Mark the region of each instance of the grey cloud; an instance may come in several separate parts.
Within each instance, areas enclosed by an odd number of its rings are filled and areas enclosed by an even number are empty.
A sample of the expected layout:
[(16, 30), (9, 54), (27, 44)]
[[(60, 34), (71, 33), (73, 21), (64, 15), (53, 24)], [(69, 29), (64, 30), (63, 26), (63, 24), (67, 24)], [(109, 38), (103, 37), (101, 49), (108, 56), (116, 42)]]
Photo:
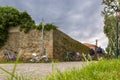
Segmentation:
[[(45, 22), (51, 22), (59, 26), (59, 29), (66, 33), (75, 39), (76, 39), (80, 41), (86, 41), (86, 42), (94, 39), (99, 37), (98, 33), (99, 34), (103, 33), (103, 24), (103, 20), (100, 14), (101, 14), (102, 7), (101, 4), (101, 0), (1, 0), (0, 3), (0, 5), (8, 5), (13, 6), (20, 10), (21, 11), (27, 11), (33, 18), (36, 22), (37, 24), (42, 20), (40, 19), (44, 18)], [(102, 34), (101, 36), (105, 36), (106, 35)], [(105, 45), (107, 44), (103, 44), (101, 45)], [(102, 40), (101, 42), (103, 42)]]

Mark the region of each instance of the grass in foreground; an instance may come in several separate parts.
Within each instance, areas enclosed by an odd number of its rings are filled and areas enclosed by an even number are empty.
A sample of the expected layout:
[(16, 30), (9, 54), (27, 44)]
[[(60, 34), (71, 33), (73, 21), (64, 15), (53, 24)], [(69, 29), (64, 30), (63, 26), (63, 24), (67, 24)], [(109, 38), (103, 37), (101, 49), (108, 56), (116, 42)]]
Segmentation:
[(57, 71), (57, 73), (55, 74), (51, 74), (51, 75), (46, 77), (44, 80), (120, 80), (120, 60), (104, 60), (97, 62), (93, 62), (88, 65), (88, 66), (81, 68), (83, 69), (78, 68), (74, 68), (70, 70), (68, 70), (62, 73), (63, 72)]
[(119, 59), (115, 59), (111, 60), (104, 60), (92, 62), (88, 62), (91, 63), (86, 66), (82, 68), (75, 68), (68, 70), (64, 72), (58, 71), (60, 70), (56, 71), (54, 69), (54, 64), (52, 65), (53, 69), (53, 72), (49, 75), (43, 79), (40, 79), (38, 75), (38, 78), (34, 79), (31, 77), (33, 76), (22, 76), (25, 74), (19, 75), (15, 75), (16, 65), (18, 61), (18, 59), (16, 62), (12, 72), (7, 71), (3, 69), (0, 66), (0, 70), (1, 69), (11, 76), (11, 77), (8, 78), (8, 80), (116, 80), (120, 80), (120, 60)]

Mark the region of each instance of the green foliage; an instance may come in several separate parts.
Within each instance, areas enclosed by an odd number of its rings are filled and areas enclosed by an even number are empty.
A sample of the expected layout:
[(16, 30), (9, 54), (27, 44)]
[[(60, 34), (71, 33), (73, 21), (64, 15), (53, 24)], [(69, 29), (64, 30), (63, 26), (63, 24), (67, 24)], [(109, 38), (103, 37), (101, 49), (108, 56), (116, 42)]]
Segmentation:
[(6, 40), (8, 36), (8, 30), (10, 26), (15, 26), (19, 24), (19, 11), (16, 9), (12, 7), (6, 6), (1, 6), (0, 9), (0, 47), (4, 45), (4, 43)]
[(21, 12), (20, 15), (20, 20), (21, 18), (20, 23), (20, 27), (23, 28), (25, 33), (29, 31), (31, 28), (32, 30), (32, 27), (35, 23), (32, 19), (30, 15), (26, 12)]
[(74, 54), (73, 56), (74, 53), (73, 53), (69, 51), (68, 51), (65, 56), (65, 61), (73, 61)]
[(8, 80), (14, 80), (14, 78), (17, 79), (16, 75), (15, 74), (16, 68), (20, 58), (21, 54), (20, 52), (17, 56), (17, 58), (14, 64), (14, 66), (12, 72), (10, 72), (4, 68), (2, 67), (0, 67), (0, 71), (1, 70), (5, 72), (11, 76), (11, 79)]
[(8, 6), (0, 6), (0, 47), (4, 45), (4, 43), (7, 39), (8, 35), (8, 31), (11, 26), (15, 27), (18, 26), (20, 26), (23, 30), (24, 28), (24, 32), (28, 32), (32, 27), (35, 23), (34, 22), (30, 16), (27, 12), (20, 12), (15, 8)]
[[(48, 30), (48, 31), (52, 29), (57, 29), (57, 26), (51, 23), (45, 23), (47, 24), (43, 25), (44, 26), (44, 30)], [(36, 29), (41, 30), (42, 29), (42, 21), (36, 28)]]
[(37, 27), (36, 25), (36, 29), (41, 30), (42, 30), (42, 21)]
[(2, 25), (7, 29), (9, 28), (7, 27), (14, 26), (15, 26), (19, 24), (19, 15), (20, 15), (18, 10), (12, 7), (6, 6), (1, 6), (0, 9), (0, 20), (1, 18), (0, 24)]
[(105, 23), (104, 28), (104, 32), (108, 38), (109, 40), (108, 41), (108, 45), (106, 49), (107, 53), (110, 55), (114, 53), (115, 47), (115, 35), (116, 31), (115, 33), (115, 28), (116, 24), (115, 26), (116, 22), (114, 21), (116, 21), (114, 16), (110, 16), (110, 17), (105, 18), (104, 25)]
[[(115, 11), (119, 9), (120, 11), (119, 7), (120, 8), (118, 1), (117, 3), (116, 0), (103, 0), (104, 10), (102, 12), (104, 16), (104, 32), (108, 38), (108, 45), (106, 49), (108, 55), (113, 55), (113, 54), (115, 50), (115, 47), (116, 43), (115, 45), (116, 35), (115, 37), (116, 33), (116, 27), (115, 29), (116, 25), (116, 16), (114, 15)], [(119, 30), (120, 32), (120, 29)]]
[(120, 67), (119, 69), (120, 65), (120, 60), (101, 60), (103, 61), (89, 63), (89, 64), (81, 69), (82, 68), (76, 68), (70, 69), (64, 72), (58, 71), (57, 72), (50, 75), (45, 78), (44, 80), (119, 80), (120, 78)]
[[(10, 27), (14, 27), (19, 26), (20, 28), (20, 30), (22, 30), (26, 33), (32, 29), (36, 29), (41, 30), (42, 28), (42, 24), (41, 22), (38, 26), (36, 25), (35, 24), (34, 20), (32, 20), (31, 16), (26, 12), (20, 12), (15, 8), (8, 6), (0, 6), (0, 47), (2, 47), (7, 39), (8, 35), (8, 31)], [(44, 27), (45, 29), (46, 30), (56, 29), (58, 27), (53, 24), (49, 23), (47, 23), (47, 25), (46, 23)]]
[(6, 28), (1, 25), (0, 26), (0, 48), (3, 44), (4, 46), (4, 43), (7, 39), (8, 35), (8, 31), (4, 29)]
[(46, 25), (45, 23), (45, 30), (47, 30), (56, 29), (57, 27), (57, 26), (51, 23), (47, 23)]

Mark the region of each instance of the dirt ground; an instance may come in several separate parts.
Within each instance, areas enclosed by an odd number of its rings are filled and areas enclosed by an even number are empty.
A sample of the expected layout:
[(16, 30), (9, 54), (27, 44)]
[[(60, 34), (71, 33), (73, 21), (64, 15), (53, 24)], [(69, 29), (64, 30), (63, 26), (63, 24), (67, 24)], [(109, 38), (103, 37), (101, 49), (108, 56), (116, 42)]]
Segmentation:
[[(52, 63), (26, 63), (22, 64), (23, 63), (17, 65), (17, 73), (20, 74), (29, 75), (33, 77), (43, 77), (50, 74), (52, 71)], [(57, 70), (63, 71), (67, 69), (69, 69), (75, 67), (82, 67), (87, 64), (84, 62), (61, 62), (59, 63), (54, 63), (54, 69), (59, 69)], [(12, 71), (14, 64), (0, 64), (0, 67), (2, 67), (8, 70), (8, 71)], [(6, 80), (6, 73), (1, 70), (0, 71), (0, 80)]]

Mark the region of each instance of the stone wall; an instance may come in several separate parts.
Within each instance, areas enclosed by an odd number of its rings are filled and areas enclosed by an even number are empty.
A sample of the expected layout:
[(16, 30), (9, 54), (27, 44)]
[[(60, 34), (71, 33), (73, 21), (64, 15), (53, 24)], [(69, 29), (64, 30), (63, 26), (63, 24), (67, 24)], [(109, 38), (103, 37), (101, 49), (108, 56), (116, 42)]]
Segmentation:
[(87, 54), (89, 53), (89, 48), (81, 43), (73, 39), (61, 31), (59, 30), (54, 30), (53, 33), (53, 42), (54, 40), (53, 47), (53, 57), (60, 60), (64, 60), (65, 56), (67, 52), (72, 52), (76, 53), (77, 52)]
[[(24, 33), (23, 31), (19, 31), (17, 27), (15, 31), (15, 28), (11, 28), (11, 30), (9, 30), (9, 37), (6, 43), (5, 42), (5, 46), (4, 46), (0, 49), (0, 53), (2, 53), (6, 50), (9, 50), (19, 52), (21, 50), (23, 50), (24, 53), (37, 53), (39, 55), (41, 54), (42, 48), (42, 42), (41, 33), (42, 35), (41, 31), (35, 29), (28, 32), (29, 33)], [(53, 58), (53, 54), (52, 56), (53, 50), (53, 34), (52, 36), (53, 30), (49, 31), (44, 31), (44, 42), (45, 46), (44, 46), (46, 50), (46, 54), (51, 58)]]
[[(63, 60), (64, 56), (65, 55), (67, 51), (83, 53), (88, 53), (89, 49), (88, 47), (77, 41), (69, 37), (69, 36), (57, 29), (57, 30), (44, 31), (44, 46), (46, 50), (46, 53), (49, 58), (60, 59), (58, 60)], [(42, 35), (41, 31), (35, 29), (28, 32), (29, 33), (25, 33), (22, 31), (17, 30), (20, 28), (17, 27), (15, 28), (11, 28), (9, 31), (9, 39), (8, 37), (7, 41), (4, 46), (0, 49), (0, 53), (2, 53), (6, 50), (14, 51), (19, 52), (21, 49), (23, 53), (23, 55), (28, 57), (29, 53), (31, 56), (31, 53), (38, 53), (36, 54), (41, 55), (42, 49), (42, 40), (41, 35)]]

